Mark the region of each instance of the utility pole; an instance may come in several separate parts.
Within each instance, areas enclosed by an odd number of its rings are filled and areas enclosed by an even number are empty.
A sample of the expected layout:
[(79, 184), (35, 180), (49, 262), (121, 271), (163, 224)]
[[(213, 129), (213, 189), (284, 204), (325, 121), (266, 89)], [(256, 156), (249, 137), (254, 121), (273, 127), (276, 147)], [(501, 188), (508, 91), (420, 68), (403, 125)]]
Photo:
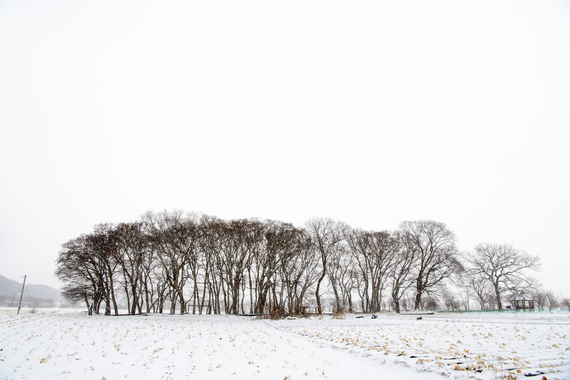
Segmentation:
[(25, 274), (23, 283), (22, 287), (21, 294), (20, 298), (19, 303), (17, 314), (19, 315), (20, 310), (21, 306), (22, 299), (25, 285), (26, 280), (26, 276)]

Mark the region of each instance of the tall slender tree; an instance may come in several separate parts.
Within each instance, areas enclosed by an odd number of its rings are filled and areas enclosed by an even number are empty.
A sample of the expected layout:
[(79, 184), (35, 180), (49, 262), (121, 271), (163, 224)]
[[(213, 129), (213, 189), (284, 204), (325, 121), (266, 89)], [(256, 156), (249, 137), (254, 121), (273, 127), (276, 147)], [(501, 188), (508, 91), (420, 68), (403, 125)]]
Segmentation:
[(338, 248), (343, 239), (344, 232), (348, 226), (343, 223), (334, 221), (330, 219), (317, 218), (309, 220), (306, 224), (306, 228), (310, 236), (313, 244), (320, 257), (320, 275), (316, 284), (315, 296), (317, 305), (318, 313), (322, 314), (323, 310), (321, 298), (321, 287), (324, 280), (328, 273), (329, 262), (332, 256)]

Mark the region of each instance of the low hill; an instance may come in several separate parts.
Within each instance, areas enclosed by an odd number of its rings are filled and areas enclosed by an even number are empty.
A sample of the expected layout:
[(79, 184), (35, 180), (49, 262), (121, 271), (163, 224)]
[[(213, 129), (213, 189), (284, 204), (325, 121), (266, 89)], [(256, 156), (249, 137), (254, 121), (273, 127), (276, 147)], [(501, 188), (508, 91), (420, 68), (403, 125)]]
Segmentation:
[[(24, 291), (24, 298), (31, 297), (41, 299), (50, 299), (56, 302), (62, 301), (61, 291), (46, 285), (36, 284), (26, 284)], [(19, 299), (22, 287), (22, 283), (12, 280), (0, 275), (0, 296), (3, 296), (7, 298), (17, 298)]]

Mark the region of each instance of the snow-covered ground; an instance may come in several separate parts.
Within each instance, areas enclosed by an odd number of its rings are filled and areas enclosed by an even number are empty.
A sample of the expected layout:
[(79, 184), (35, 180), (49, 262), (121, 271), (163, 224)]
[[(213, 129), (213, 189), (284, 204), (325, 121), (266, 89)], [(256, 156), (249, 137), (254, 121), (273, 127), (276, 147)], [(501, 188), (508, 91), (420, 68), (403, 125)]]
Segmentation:
[(329, 317), (275, 321), (259, 320), (246, 317), (177, 315), (122, 316), (118, 317), (88, 316), (83, 312), (54, 310), (16, 315), (14, 310), (0, 308), (0, 379), (204, 379), (348, 379), (352, 378), (429, 379), (486, 379), (523, 378), (529, 374), (550, 379), (570, 379), (570, 313), (480, 313), (423, 315), (421, 321), (414, 315), (380, 314), (378, 319), (358, 318), (351, 314), (340, 320)]

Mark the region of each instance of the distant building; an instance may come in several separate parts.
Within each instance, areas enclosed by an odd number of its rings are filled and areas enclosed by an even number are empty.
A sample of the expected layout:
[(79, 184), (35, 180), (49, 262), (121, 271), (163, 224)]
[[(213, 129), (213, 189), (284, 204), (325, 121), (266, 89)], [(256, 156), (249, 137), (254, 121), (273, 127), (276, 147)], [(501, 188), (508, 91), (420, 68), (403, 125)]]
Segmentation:
[(318, 314), (318, 307), (313, 305), (306, 305), (301, 307), (303, 316), (304, 315), (314, 315)]
[(521, 296), (511, 300), (512, 309), (513, 308), (519, 310), (533, 310), (535, 307), (535, 300), (531, 298), (523, 296)]

